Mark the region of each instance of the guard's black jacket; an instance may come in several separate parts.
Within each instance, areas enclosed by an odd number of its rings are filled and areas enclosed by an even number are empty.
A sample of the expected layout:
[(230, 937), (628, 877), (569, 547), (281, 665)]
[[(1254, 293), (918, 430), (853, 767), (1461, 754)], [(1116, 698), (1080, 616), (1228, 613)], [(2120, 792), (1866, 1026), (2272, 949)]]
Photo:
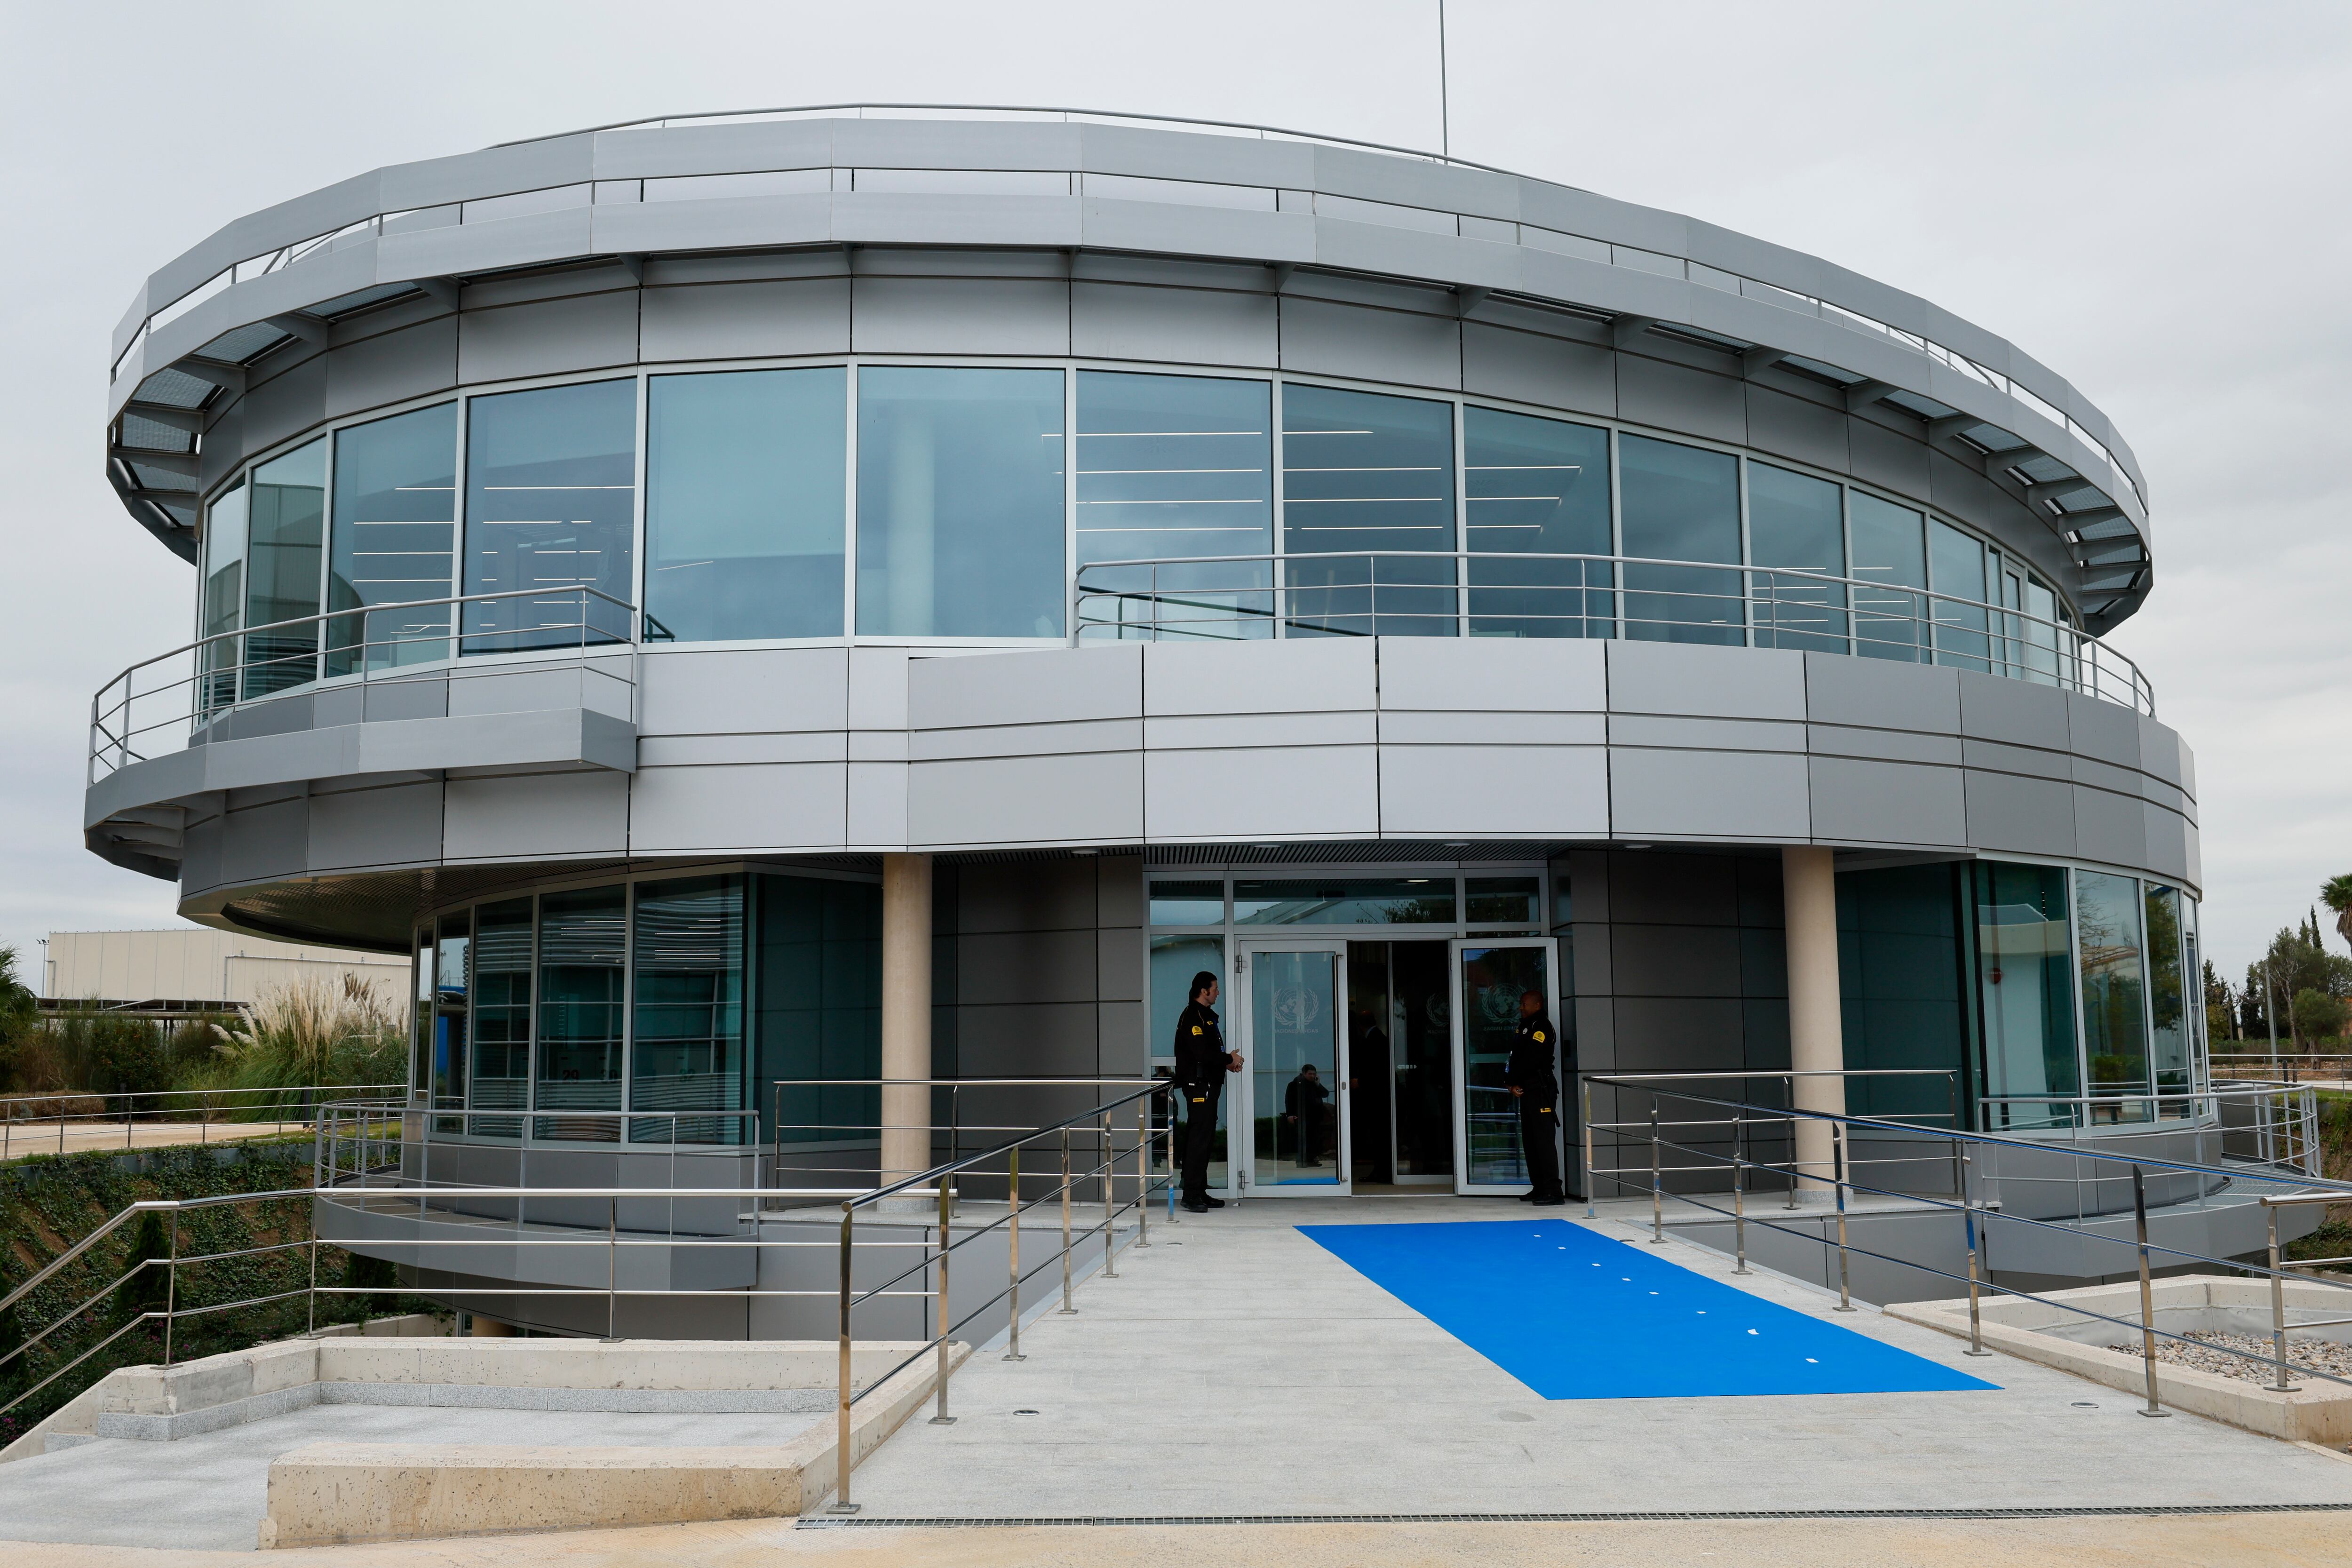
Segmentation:
[(1195, 1001), (1183, 1009), (1176, 1025), (1173, 1049), (1176, 1082), (1186, 1087), (1221, 1086), (1227, 1068), (1227, 1052), (1215, 1010)]
[(1554, 1105), (1559, 1093), (1555, 1066), (1558, 1034), (1547, 1015), (1540, 1013), (1523, 1021), (1517, 1031), (1506, 1067), (1505, 1086), (1520, 1089), (1524, 1095), (1536, 1098), (1542, 1106)]

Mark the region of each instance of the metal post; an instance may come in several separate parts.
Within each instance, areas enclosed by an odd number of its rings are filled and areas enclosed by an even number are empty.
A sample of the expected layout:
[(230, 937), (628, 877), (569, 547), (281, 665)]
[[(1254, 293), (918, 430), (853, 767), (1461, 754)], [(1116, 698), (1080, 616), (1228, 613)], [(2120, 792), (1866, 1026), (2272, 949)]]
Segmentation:
[(843, 1203), (838, 1288), (838, 1356), (836, 1427), (836, 1488), (831, 1511), (854, 1514), (859, 1508), (850, 1498), (850, 1479), (854, 1458), (852, 1442), (852, 1265), (855, 1209), (851, 1202)]
[(1148, 1237), (1149, 1152), (1150, 1144), (1149, 1133), (1150, 1097), (1148, 1093), (1139, 1100), (1138, 1123), (1139, 1133), (1138, 1154), (1138, 1205), (1139, 1224), (1137, 1249), (1150, 1247)]
[(938, 1187), (940, 1254), (937, 1295), (938, 1343), (935, 1373), (935, 1413), (929, 1425), (952, 1425), (956, 1419), (949, 1413), (949, 1349), (950, 1324), (950, 1268), (951, 1246), (952, 1190), (947, 1172), (940, 1175)]
[(1662, 1194), (1660, 1162), (1660, 1133), (1659, 1114), (1654, 1094), (1650, 1115), (1650, 1131), (1654, 1234), (1651, 1239), (1653, 1245), (1663, 1244)]
[(179, 1223), (179, 1212), (175, 1207), (172, 1215), (170, 1262), (167, 1272), (167, 1298), (163, 1363), (168, 1368), (173, 1363), (173, 1349), (176, 1310), (176, 1272)]
[(1103, 1278), (1115, 1279), (1115, 1154), (1112, 1142), (1113, 1129), (1110, 1117), (1107, 1112), (1101, 1120), (1105, 1158), (1101, 1168), (1104, 1184), (1104, 1215), (1105, 1247)]
[(1735, 1207), (1736, 1266), (1735, 1274), (1745, 1276), (1750, 1273), (1746, 1258), (1744, 1198), (1744, 1160), (1742, 1145), (1746, 1122), (1744, 1116), (1735, 1118), (1733, 1164), (1733, 1194)]
[(1835, 1310), (1841, 1311), (1855, 1311), (1851, 1300), (1846, 1213), (1846, 1163), (1844, 1131), (1843, 1122), (1832, 1121), (1831, 1125), (1839, 1272), (1840, 1304)]
[(310, 1239), (310, 1278), (308, 1296), (308, 1334), (316, 1335), (316, 1297), (318, 1287), (318, 1259), (319, 1239), (316, 1228), (315, 1199), (310, 1218), (312, 1234)]
[(1062, 1304), (1059, 1315), (1075, 1315), (1072, 1292), (1072, 1184), (1069, 1131), (1066, 1125), (1060, 1131), (1061, 1175), (1060, 1196), (1062, 1240), (1061, 1259), (1062, 1281)]
[(2162, 1408), (2158, 1399), (2150, 1261), (2147, 1234), (2144, 1177), (2140, 1165), (2132, 1165), (2132, 1176), (2142, 1319), (2143, 1353), (2147, 1389), (2147, 1406), (2138, 1413), (2147, 1416), (2168, 1416), (2169, 1413)]
[(2273, 1351), (2276, 1366), (2273, 1390), (2279, 1392), (2297, 1391), (2300, 1387), (2288, 1382), (2285, 1317), (2282, 1272), (2282, 1255), (2278, 1231), (2278, 1208), (2271, 1207), (2266, 1210)]
[(1970, 1341), (1969, 1349), (1962, 1353), (1980, 1357), (1990, 1354), (1982, 1347), (1979, 1307), (1980, 1241), (1978, 1218), (1973, 1200), (1967, 1189), (1964, 1166), (1972, 1162), (1963, 1154), (1960, 1194), (1965, 1224), (1968, 1258)]
[[(1016, 1143), (1008, 1152), (1008, 1187), (1009, 1215), (1008, 1243), (1010, 1273), (1009, 1296), (1010, 1302), (1008, 1351), (1002, 1359), (1008, 1362), (1025, 1361), (1020, 1350), (1021, 1305), (1020, 1233), (1021, 1194), (1019, 1172), (1019, 1148)], [(945, 1321), (943, 1317), (940, 1328), (943, 1345), (945, 1338)]]
[(608, 1197), (608, 1317), (605, 1339), (609, 1342), (616, 1336), (617, 1194)]
[(1580, 1085), (1583, 1119), (1582, 1131), (1583, 1174), (1587, 1195), (1587, 1219), (1596, 1217), (1596, 1185), (1593, 1171), (1593, 1130), (1591, 1110), (1591, 1079), (1585, 1079)]

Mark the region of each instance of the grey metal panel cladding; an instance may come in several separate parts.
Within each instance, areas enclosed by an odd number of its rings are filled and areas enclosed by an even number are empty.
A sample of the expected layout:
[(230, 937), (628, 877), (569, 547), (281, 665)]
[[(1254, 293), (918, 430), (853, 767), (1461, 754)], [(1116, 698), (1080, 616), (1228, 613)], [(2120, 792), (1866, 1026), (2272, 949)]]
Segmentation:
[(908, 769), (908, 839), (912, 846), (943, 846), (965, 844), (1138, 842), (1144, 837), (1143, 764), (1139, 752), (1129, 752), (919, 763)]
[(1146, 837), (1152, 840), (1177, 841), (1241, 837), (1365, 837), (1379, 833), (1377, 748), (1367, 745), (1150, 752), (1145, 758)]
[(1815, 756), (1810, 763), (1813, 834), (1817, 839), (1835, 843), (1873, 843), (1958, 847), (1969, 843), (1968, 816), (1960, 771), (1952, 767)]
[(1608, 772), (1603, 749), (1514, 746), (1406, 746), (1384, 743), (1380, 755), (1381, 830), (1390, 836), (1507, 835), (1531, 837), (1601, 837), (1610, 832)]
[(1077, 860), (1018, 864), (974, 864), (961, 868), (955, 929), (962, 932), (1095, 929), (1098, 916), (1099, 894), (1094, 868)]
[(1473, 321), (1463, 322), (1463, 388), (1470, 394), (1501, 397), (1564, 410), (1612, 416), (1617, 413), (1616, 355), (1605, 347)]
[(1103, 281), (1079, 280), (1071, 285), (1071, 353), (1080, 357), (1220, 364), (1271, 369), (1279, 362), (1279, 338), (1275, 297), (1237, 291), (1139, 287)]
[(457, 373), (457, 322), (455, 317), (445, 317), (331, 349), (326, 357), (327, 379), (323, 413), (331, 418), (455, 387)]
[(1668, 997), (1616, 997), (1612, 1007), (1615, 1034), (1615, 1067), (1620, 1070), (1671, 1069), (1687, 1071), (1731, 1071), (1745, 1067), (1743, 1046), (1743, 1006), (1738, 998)]
[(251, 387), (241, 401), (243, 438), (247, 451), (257, 451), (315, 426), (326, 418), (328, 363), (325, 353), (316, 353)]
[(1850, 416), (1842, 409), (1748, 383), (1745, 389), (1747, 444), (1761, 452), (1779, 455), (1835, 473), (1848, 472), (1851, 458), (1847, 427)]
[(630, 793), (629, 834), (631, 850), (640, 853), (754, 847), (833, 849), (846, 845), (846, 763), (821, 762), (643, 768)]
[(1142, 644), (1123, 647), (995, 654), (910, 660), (908, 672), (908, 708), (911, 728), (1033, 724), (1142, 717)]
[(1281, 304), (1282, 366), (1287, 370), (1447, 389), (1459, 388), (1461, 355), (1458, 321), (1405, 311), (1366, 309), (1322, 300), (1286, 296)]
[(1139, 856), (1104, 856), (1096, 862), (1100, 871), (1097, 891), (1099, 922), (1105, 927), (1141, 928), (1147, 920), (1143, 862)]
[(440, 859), (442, 846), (442, 783), (432, 781), (332, 794), (313, 794), (309, 802), (308, 868), (314, 871), (404, 864), (430, 864)]
[(1381, 638), (1378, 643), (1380, 704), (1384, 711), (1423, 710), (1449, 713), (1480, 710), (1513, 715), (1536, 712), (1592, 712), (1608, 705), (1603, 644), (1594, 639)]
[(2137, 718), (2130, 710), (2076, 693), (2067, 693), (2066, 702), (2071, 746), (2074, 752), (2123, 768), (2139, 769), (2140, 730)]
[(1648, 358), (1637, 353), (1620, 353), (1616, 372), (1619, 416), (1628, 421), (1731, 443), (1746, 440), (1745, 383), (1738, 379)]
[(2138, 719), (2140, 765), (2146, 772), (2172, 785), (2194, 791), (2183, 764), (2184, 749), (2177, 733), (2155, 719), (2143, 716)]
[(1717, 841), (1803, 841), (1812, 835), (1806, 758), (1777, 753), (1615, 749), (1611, 752), (1612, 828), (1617, 835), (1662, 838), (1697, 838)]
[(797, 279), (770, 279), (646, 289), (643, 293), (640, 327), (641, 357), (648, 361), (738, 358), (845, 353), (849, 347), (851, 285), (845, 278)]
[(1970, 769), (1964, 773), (1969, 843), (1978, 848), (2065, 857), (2076, 852), (2072, 784)]
[(638, 291), (632, 289), (468, 312), (462, 318), (459, 344), (460, 374), (467, 382), (491, 381), (631, 364), (637, 359)]
[(1143, 999), (1147, 994), (1148, 983), (1141, 931), (1135, 927), (1108, 927), (1097, 931), (1096, 968), (1098, 995), (1107, 998)]
[(2145, 863), (2148, 848), (2144, 801), (2079, 784), (2073, 787), (2075, 825), (2075, 855), (2084, 860), (2137, 868)]
[[(1145, 645), (1145, 711), (1148, 716), (1284, 712), (1326, 713), (1353, 710), (1370, 710), (1377, 707), (1376, 650), (1371, 641), (1361, 639), (1300, 639), (1274, 644), (1205, 646), (1157, 642)], [(1279, 647), (1279, 671), (1268, 669), (1259, 649)]]
[(648, 735), (726, 734), (845, 730), (847, 726), (847, 669), (850, 649), (830, 647), (796, 649), (713, 648), (646, 653), (638, 658), (640, 729)]
[(1612, 931), (1611, 991), (1618, 995), (1710, 996), (1741, 996), (1742, 972), (1738, 929), (1728, 926), (1648, 925), (1619, 922)]
[(859, 353), (994, 353), (1062, 355), (1069, 352), (1068, 284), (1032, 279), (861, 278), (856, 279), (852, 342)]
[(1738, 921), (1737, 868), (1734, 858), (1719, 855), (1636, 856), (1626, 852), (1608, 852), (1611, 905), (1602, 918), (1612, 923), (1735, 925)]
[(1832, 654), (1805, 653), (1807, 715), (1813, 722), (1863, 727), (1924, 731), (1948, 735), (1961, 728), (1959, 680), (1969, 678), (1956, 669)]
[(1906, 495), (1924, 498), (1929, 491), (1928, 448), (1916, 434), (1907, 434), (1881, 426), (1865, 417), (1855, 416), (1849, 419), (1850, 470), (1855, 479), (1897, 490)]
[(2179, 879), (2195, 886), (2201, 880), (2195, 858), (2196, 830), (2182, 816), (2153, 803), (2143, 803), (2145, 860), (2139, 863), (2155, 874)]
[(220, 871), (224, 882), (245, 882), (299, 874), (306, 868), (309, 847), (309, 801), (298, 797), (226, 812), (223, 821)]
[(1010, 1005), (1097, 1001), (1097, 934), (1089, 929), (960, 934), (958, 941), (958, 1002), (964, 1005)]
[(963, 1076), (1095, 1076), (1099, 1063), (1099, 1005), (1074, 1002), (1045, 1005), (964, 1005), (958, 1010), (958, 1066)]
[(1664, 643), (1613, 641), (1607, 643), (1611, 707), (1613, 711), (1801, 721), (1806, 716), (1804, 655), (1787, 650), (1733, 649)]
[(1971, 737), (2063, 752), (2071, 744), (2066, 695), (2056, 688), (1969, 671), (1958, 673), (1962, 732)]
[(628, 782), (626, 776), (607, 773), (573, 773), (452, 780), (447, 783), (445, 853), (452, 860), (621, 854), (627, 851)]

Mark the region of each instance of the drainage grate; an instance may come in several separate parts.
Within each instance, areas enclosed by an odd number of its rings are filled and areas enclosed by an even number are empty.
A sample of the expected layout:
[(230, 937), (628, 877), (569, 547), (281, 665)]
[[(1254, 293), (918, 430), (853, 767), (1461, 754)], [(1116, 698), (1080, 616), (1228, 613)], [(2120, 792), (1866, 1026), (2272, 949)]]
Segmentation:
[(2095, 1517), (2174, 1517), (2352, 1511), (2352, 1502), (2305, 1503), (1919, 1509), (1853, 1509), (1644, 1511), (1121, 1516), (942, 1517), (815, 1516), (799, 1519), (794, 1528), (972, 1528), (1312, 1524), (1547, 1523), (1815, 1520), (1937, 1520), (1979, 1521)]

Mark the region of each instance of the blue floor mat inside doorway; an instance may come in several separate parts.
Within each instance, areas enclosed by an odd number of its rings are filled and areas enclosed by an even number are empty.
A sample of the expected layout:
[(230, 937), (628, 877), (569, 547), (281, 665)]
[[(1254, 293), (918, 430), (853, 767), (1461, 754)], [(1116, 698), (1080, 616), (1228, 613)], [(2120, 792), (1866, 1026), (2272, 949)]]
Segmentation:
[(1622, 1242), (1564, 1220), (1531, 1216), (1522, 1221), (1302, 1226), (1299, 1231), (1548, 1400), (1988, 1390), (1996, 1385), (1679, 1267), (1643, 1245)]

